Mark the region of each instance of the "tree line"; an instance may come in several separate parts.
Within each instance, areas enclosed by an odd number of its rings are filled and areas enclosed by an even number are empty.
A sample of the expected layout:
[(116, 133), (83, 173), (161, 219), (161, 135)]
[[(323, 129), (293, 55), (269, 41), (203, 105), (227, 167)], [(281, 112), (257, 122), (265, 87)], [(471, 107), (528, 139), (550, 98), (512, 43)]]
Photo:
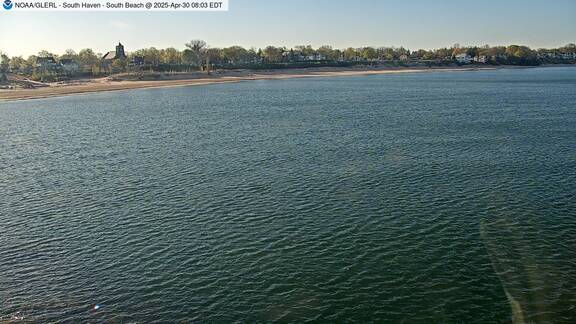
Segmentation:
[(290, 48), (273, 46), (258, 49), (235, 46), (221, 48), (209, 47), (203, 40), (194, 40), (185, 44), (185, 48), (181, 50), (172, 47), (161, 49), (153, 47), (140, 49), (130, 52), (126, 59), (116, 60), (108, 64), (103, 64), (102, 55), (88, 48), (76, 52), (70, 49), (59, 55), (44, 50), (25, 58), (21, 56), (9, 57), (0, 51), (0, 70), (5, 73), (9, 71), (31, 76), (38, 72), (40, 58), (53, 58), (56, 63), (65, 59), (77, 63), (81, 71), (86, 74), (99, 75), (128, 70), (137, 66), (143, 66), (152, 70), (196, 70), (208, 65), (220, 68), (254, 68), (263, 67), (270, 68), (295, 65), (313, 62), (327, 65), (340, 63), (361, 64), (380, 62), (400, 62), (405, 65), (409, 62), (428, 62), (428, 64), (454, 64), (455, 57), (464, 54), (470, 57), (484, 57), (483, 63), (494, 64), (535, 65), (543, 63), (560, 63), (567, 59), (574, 61), (576, 57), (576, 45), (572, 43), (562, 47), (551, 49), (532, 49), (526, 46), (515, 45), (505, 46), (461, 46), (457, 44), (451, 47), (428, 50), (421, 49), (412, 51), (403, 47), (368, 47), (336, 49), (329, 45), (314, 48), (309, 45), (301, 45)]

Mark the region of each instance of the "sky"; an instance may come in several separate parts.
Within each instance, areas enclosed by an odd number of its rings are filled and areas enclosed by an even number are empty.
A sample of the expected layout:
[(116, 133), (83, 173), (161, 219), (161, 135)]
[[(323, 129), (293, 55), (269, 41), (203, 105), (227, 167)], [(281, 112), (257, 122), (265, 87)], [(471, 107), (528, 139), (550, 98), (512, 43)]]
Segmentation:
[(203, 39), (212, 47), (240, 46), (261, 48), (269, 45), (290, 47), (309, 44), (315, 47), (328, 44), (336, 48), (371, 46), (401, 46), (413, 50), (421, 48), (428, 49), (450, 46), (456, 43), (463, 45), (527, 45), (534, 48), (563, 46), (568, 43), (576, 43), (576, 0), (494, 0), (472, 1), (440, 0), (431, 1), (419, 0), (404, 1), (372, 0), (230, 0), (228, 12), (50, 12), (32, 12), (0, 11), (0, 50), (11, 56), (36, 54), (43, 49), (60, 55), (67, 49), (78, 50), (89, 47), (102, 54), (113, 49), (117, 42), (122, 42), (128, 52), (147, 47), (183, 49), (186, 42), (193, 39)]

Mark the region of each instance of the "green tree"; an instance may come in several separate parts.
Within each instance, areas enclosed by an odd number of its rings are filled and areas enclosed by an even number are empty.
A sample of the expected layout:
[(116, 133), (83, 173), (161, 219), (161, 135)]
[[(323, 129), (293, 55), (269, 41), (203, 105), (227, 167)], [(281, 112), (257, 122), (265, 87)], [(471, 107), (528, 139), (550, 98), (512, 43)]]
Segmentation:
[(329, 60), (334, 61), (338, 60), (338, 59), (340, 55), (339, 51), (334, 50), (331, 45), (324, 45), (319, 48), (318, 48), (317, 52), (321, 55), (326, 59)]
[(191, 64), (195, 63), (194, 55), (192, 51), (189, 49), (184, 49), (182, 52), (182, 59), (183, 63), (187, 64)]
[(38, 57), (52, 57), (56, 58), (57, 56), (54, 54), (46, 50), (42, 50), (38, 53)]
[(352, 60), (356, 60), (359, 56), (359, 54), (357, 50), (351, 47), (350, 47), (344, 50), (344, 57), (345, 59), (350, 61)]
[(32, 70), (36, 67), (37, 63), (37, 59), (38, 57), (34, 55), (30, 55), (26, 60), (27, 64), (30, 68)]
[(271, 46), (267, 46), (264, 50), (264, 56), (268, 61), (269, 62), (280, 62), (282, 58), (283, 48)]
[(94, 53), (92, 49), (82, 49), (78, 54), (78, 59), (80, 64), (89, 67), (91, 67), (98, 64), (99, 60), (98, 56)]
[(442, 48), (435, 51), (436, 53), (436, 57), (440, 59), (445, 60), (451, 59), (452, 55), (452, 53), (451, 49), (447, 48)]
[(258, 62), (260, 61), (261, 57), (258, 53), (262, 51), (261, 50), (257, 50), (254, 48), (252, 48), (248, 50), (247, 55), (247, 62), (253, 63)]
[(316, 52), (312, 47), (311, 45), (297, 45), (299, 46), (295, 46), (295, 50), (299, 52), (303, 55), (305, 56), (309, 56), (315, 54)]
[(21, 56), (15, 56), (17, 57), (12, 57), (10, 61), (10, 69), (12, 72), (19, 71), (23, 71), (26, 69), (27, 65), (26, 60)]
[(180, 52), (176, 49), (172, 47), (168, 48), (167, 48), (160, 51), (160, 55), (162, 63), (169, 64), (180, 64), (182, 61), (182, 56)]
[(394, 58), (394, 52), (393, 48), (385, 47), (381, 47), (377, 49), (377, 53), (378, 57), (387, 60), (393, 60)]
[(79, 59), (79, 57), (77, 53), (72, 49), (67, 49), (63, 55), (59, 57), (61, 58), (59, 59), (72, 59), (76, 61), (80, 60)]
[(127, 64), (127, 60), (125, 59), (117, 59), (112, 62), (112, 70), (115, 72), (125, 72), (126, 70)]
[(505, 53), (507, 56), (507, 63), (512, 64), (526, 65), (530, 65), (539, 64), (536, 52), (525, 46), (515, 45), (511, 45), (506, 48)]
[(136, 51), (139, 55), (143, 57), (146, 64), (149, 64), (155, 66), (159, 65), (161, 61), (161, 54), (159, 50), (154, 47), (152, 47), (145, 49), (141, 49), (137, 51)]
[(434, 51), (430, 50), (431, 51), (426, 51), (424, 50), (421, 57), (425, 60), (432, 60), (436, 59), (436, 55), (435, 55)]
[(240, 46), (230, 46), (232, 47), (224, 48), (222, 50), (222, 57), (225, 62), (233, 64), (244, 63), (248, 60), (249, 54), (247, 50)]
[(0, 51), (0, 72), (5, 73), (6, 73), (9, 71), (10, 65), (10, 58), (4, 53)]
[(378, 58), (378, 56), (376, 50), (372, 47), (365, 47), (362, 49), (361, 56), (364, 60), (373, 60)]
[(398, 48), (394, 48), (394, 58), (396, 59), (400, 59), (401, 57), (401, 56), (405, 55), (409, 56), (410, 55), (410, 51), (409, 50), (404, 48), (405, 47), (402, 47)]

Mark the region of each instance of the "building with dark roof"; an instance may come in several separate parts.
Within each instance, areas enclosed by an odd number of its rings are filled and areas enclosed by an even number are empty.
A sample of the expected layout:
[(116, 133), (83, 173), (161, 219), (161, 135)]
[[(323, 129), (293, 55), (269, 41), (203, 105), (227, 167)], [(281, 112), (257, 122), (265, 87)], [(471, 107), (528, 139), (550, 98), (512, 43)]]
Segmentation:
[(49, 66), (53, 66), (57, 65), (57, 63), (53, 56), (49, 56), (47, 57), (38, 57), (36, 63), (37, 61), (37, 66), (42, 67)]
[(40, 70), (46, 71), (51, 70), (55, 70), (58, 68), (58, 64), (55, 59), (55, 58), (51, 56), (46, 56), (48, 57), (38, 57), (36, 61), (36, 67)]
[(118, 44), (115, 51), (111, 51), (105, 54), (102, 59), (106, 61), (112, 61), (120, 59), (125, 59), (128, 57), (125, 55), (124, 46), (120, 43), (118, 43)]

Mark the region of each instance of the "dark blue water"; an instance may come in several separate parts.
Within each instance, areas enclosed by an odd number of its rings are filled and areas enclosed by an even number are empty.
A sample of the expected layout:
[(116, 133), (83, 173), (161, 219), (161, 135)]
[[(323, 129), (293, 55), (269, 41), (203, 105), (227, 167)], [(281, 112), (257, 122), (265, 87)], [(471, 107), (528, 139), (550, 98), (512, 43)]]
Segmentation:
[(205, 86), (114, 92), (0, 104), (0, 322), (19, 316), (34, 322), (322, 322), (453, 323), (573, 323), (576, 318), (576, 68), (539, 68), (531, 69), (260, 81)]

